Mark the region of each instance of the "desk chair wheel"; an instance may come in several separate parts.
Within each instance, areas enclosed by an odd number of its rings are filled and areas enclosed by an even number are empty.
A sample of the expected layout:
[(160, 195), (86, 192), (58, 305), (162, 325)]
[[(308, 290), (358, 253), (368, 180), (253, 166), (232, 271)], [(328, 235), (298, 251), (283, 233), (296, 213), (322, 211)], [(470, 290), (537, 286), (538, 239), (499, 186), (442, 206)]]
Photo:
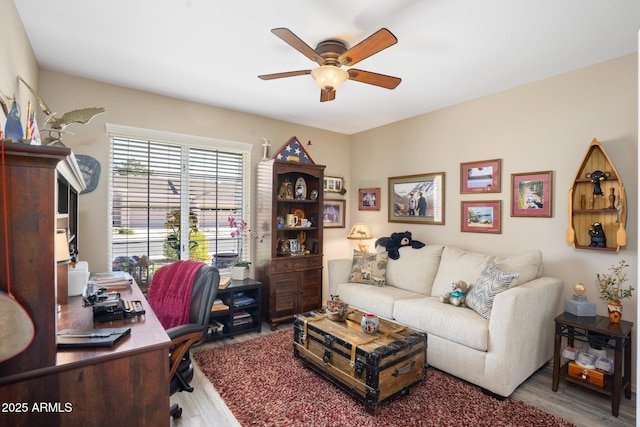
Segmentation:
[(176, 419), (181, 417), (182, 413), (182, 409), (179, 405), (175, 404), (172, 404), (170, 408), (170, 414), (173, 419)]

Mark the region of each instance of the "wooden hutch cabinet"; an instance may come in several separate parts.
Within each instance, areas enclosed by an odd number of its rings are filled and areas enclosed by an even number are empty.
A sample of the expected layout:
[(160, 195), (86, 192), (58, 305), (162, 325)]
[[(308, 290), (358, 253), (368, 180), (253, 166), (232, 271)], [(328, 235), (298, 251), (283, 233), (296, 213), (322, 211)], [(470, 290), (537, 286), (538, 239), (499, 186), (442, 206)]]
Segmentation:
[[(144, 321), (117, 320), (94, 325), (91, 307), (83, 307), (81, 296), (67, 296), (67, 263), (57, 264), (55, 255), (57, 230), (64, 229), (77, 240), (78, 232), (78, 194), (84, 187), (83, 178), (71, 150), (65, 147), (37, 146), (0, 141), (5, 154), (2, 166), (6, 181), (6, 193), (0, 199), (0, 224), (8, 223), (8, 235), (0, 231), (0, 291), (8, 291), (7, 268), (10, 272), (11, 292), (33, 321), (36, 336), (24, 351), (0, 363), (0, 401), (7, 406), (0, 413), (0, 426), (83, 426), (120, 425), (152, 426), (167, 425), (169, 417), (169, 368), (168, 351), (171, 341), (135, 283), (130, 290), (123, 290), (123, 299), (141, 300), (146, 312)], [(57, 332), (64, 329), (93, 329), (105, 327), (122, 327), (126, 325), (133, 331), (114, 348), (88, 348), (71, 350), (57, 349)], [(11, 319), (6, 319), (0, 328), (12, 328)], [(5, 261), (8, 248), (9, 266)]]
[(273, 329), (281, 322), (293, 320), (294, 315), (322, 307), (323, 223), (322, 219), (324, 166), (281, 160), (268, 160), (258, 164), (257, 189), (257, 222), (260, 234), (264, 234), (264, 241), (257, 244), (257, 269), (258, 279), (263, 285), (263, 315)]

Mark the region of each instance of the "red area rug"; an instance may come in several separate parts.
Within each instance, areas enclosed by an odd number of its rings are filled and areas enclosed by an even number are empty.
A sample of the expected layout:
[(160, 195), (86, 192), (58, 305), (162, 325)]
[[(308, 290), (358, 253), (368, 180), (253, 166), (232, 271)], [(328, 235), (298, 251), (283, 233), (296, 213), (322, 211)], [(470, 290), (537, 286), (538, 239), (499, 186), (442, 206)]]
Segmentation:
[(428, 368), (426, 381), (415, 386), (408, 396), (401, 396), (382, 405), (381, 412), (375, 416), (368, 413), (362, 404), (305, 366), (293, 356), (293, 331), (282, 331), (248, 341), (202, 351), (193, 355), (201, 369), (216, 389), (239, 422), (244, 426), (465, 426), (573, 426), (569, 422), (511, 398), (501, 401), (486, 395), (478, 388), (435, 369)]

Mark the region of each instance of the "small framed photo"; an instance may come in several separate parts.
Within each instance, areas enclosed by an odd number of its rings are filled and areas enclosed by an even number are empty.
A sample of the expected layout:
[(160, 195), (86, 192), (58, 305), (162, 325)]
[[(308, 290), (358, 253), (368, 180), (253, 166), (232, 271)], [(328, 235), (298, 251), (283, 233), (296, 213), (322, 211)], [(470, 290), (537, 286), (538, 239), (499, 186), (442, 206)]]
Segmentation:
[(323, 212), (323, 228), (345, 228), (345, 211), (346, 201), (343, 199), (324, 199)]
[(324, 176), (324, 192), (329, 192), (344, 193), (344, 179), (340, 177)]
[(501, 193), (501, 159), (494, 159), (474, 162), (460, 163), (460, 181), (461, 185), (460, 194), (483, 193)]
[(461, 201), (461, 231), (465, 232), (488, 233), (501, 234), (501, 200), (489, 200), (487, 201)]
[(436, 224), (440, 225), (444, 224), (444, 197), (445, 191), (444, 172), (395, 177), (389, 177), (388, 222), (394, 222), (413, 223)]
[(359, 189), (359, 210), (373, 210), (377, 211), (380, 210), (380, 188), (365, 188), (363, 189)]
[(512, 186), (511, 193), (511, 217), (552, 217), (552, 171), (537, 172), (519, 173), (511, 175)]

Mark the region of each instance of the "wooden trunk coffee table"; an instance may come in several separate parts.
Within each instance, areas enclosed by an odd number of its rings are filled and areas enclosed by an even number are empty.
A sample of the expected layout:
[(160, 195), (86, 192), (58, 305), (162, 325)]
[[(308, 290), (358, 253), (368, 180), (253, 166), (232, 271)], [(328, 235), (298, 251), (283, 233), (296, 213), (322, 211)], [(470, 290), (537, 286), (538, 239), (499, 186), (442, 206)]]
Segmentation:
[(380, 319), (378, 332), (371, 334), (363, 333), (360, 324), (362, 317), (365, 313), (357, 310), (351, 312), (345, 321), (334, 321), (328, 319), (323, 309), (294, 316), (294, 356), (299, 359), (306, 365), (346, 391), (364, 404), (369, 412), (375, 414), (380, 411), (380, 404), (399, 395), (407, 394), (411, 386), (426, 379), (427, 355), (427, 334), (385, 319)]

